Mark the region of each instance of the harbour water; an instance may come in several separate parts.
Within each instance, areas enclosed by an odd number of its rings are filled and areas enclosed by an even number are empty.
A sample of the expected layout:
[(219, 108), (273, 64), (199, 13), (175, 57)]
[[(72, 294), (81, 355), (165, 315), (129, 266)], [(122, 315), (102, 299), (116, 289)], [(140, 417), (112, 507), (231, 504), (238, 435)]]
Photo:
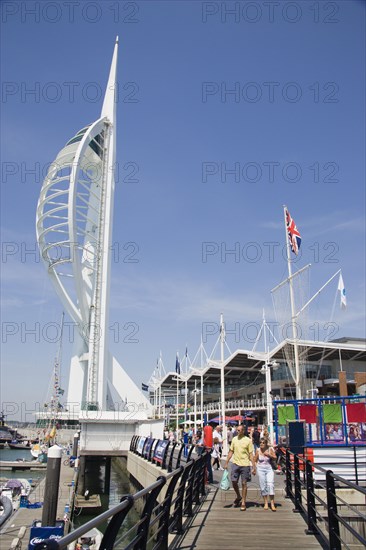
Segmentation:
[[(118, 463), (113, 461), (110, 476), (110, 489), (108, 494), (103, 494), (104, 482), (104, 468), (102, 467), (90, 470), (86, 477), (86, 482), (85, 487), (90, 490), (90, 494), (99, 494), (101, 498), (102, 507), (98, 514), (117, 505), (123, 495), (134, 493), (136, 490), (131, 484), (127, 472)], [(130, 529), (132, 525), (138, 521), (139, 517), (136, 511), (132, 509), (124, 522), (120, 535)], [(76, 513), (74, 517), (73, 528), (74, 529), (94, 518), (96, 514), (90, 515), (83, 512), (79, 515)], [(98, 527), (104, 533), (106, 524)]]
[[(33, 483), (37, 484), (45, 475), (45, 471), (33, 470), (20, 470), (16, 471), (6, 470), (2, 470), (0, 475), (2, 479), (25, 478)], [(0, 450), (0, 461), (16, 461), (17, 459), (21, 459), (30, 462), (34, 460), (31, 454), (30, 450), (25, 449), (13, 449), (5, 448)]]
[[(125, 469), (116, 462), (112, 464), (110, 479), (110, 488), (107, 494), (103, 494), (104, 488), (104, 478), (105, 472), (103, 466), (97, 466), (89, 470), (86, 481), (86, 486), (89, 490), (90, 494), (99, 494), (101, 498), (102, 507), (97, 513), (87, 514), (76, 511), (74, 518), (72, 530), (92, 519), (98, 514), (118, 504), (123, 495), (133, 493), (137, 490), (130, 483), (128, 475)], [(20, 470), (16, 471), (6, 470), (2, 470), (0, 475), (1, 477), (1, 483), (5, 483), (7, 479), (20, 478), (25, 478), (34, 486), (38, 486), (46, 474), (45, 470), (41, 471), (35, 470)], [(0, 449), (0, 460), (5, 461), (15, 461), (19, 458), (28, 462), (32, 461), (32, 456), (29, 450), (16, 449)], [(132, 509), (124, 523), (123, 530), (124, 532), (128, 530), (138, 518), (137, 514)], [(33, 493), (31, 501), (38, 501), (42, 502), (45, 498), (36, 489)], [(106, 529), (106, 524), (99, 527), (102, 532)], [(37, 515), (41, 516), (41, 512)]]

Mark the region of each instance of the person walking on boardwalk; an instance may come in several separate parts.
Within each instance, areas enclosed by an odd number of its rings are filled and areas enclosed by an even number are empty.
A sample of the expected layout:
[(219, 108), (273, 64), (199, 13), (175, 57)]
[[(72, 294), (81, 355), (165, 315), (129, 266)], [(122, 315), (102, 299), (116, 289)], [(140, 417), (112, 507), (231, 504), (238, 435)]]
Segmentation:
[(216, 469), (219, 470), (223, 470), (220, 463), (219, 445), (219, 441), (217, 437), (213, 439), (213, 446), (211, 455), (213, 460), (212, 463), (212, 469), (216, 464)]
[(252, 433), (252, 440), (254, 448), (254, 454), (259, 449), (260, 441), (260, 433), (258, 429), (258, 427), (255, 427)]
[(187, 458), (188, 454), (188, 445), (189, 439), (188, 432), (185, 430), (183, 433), (183, 443), (184, 447), (183, 452), (184, 457)]
[(217, 438), (218, 439), (219, 451), (220, 459), (222, 455), (223, 440), (222, 435), (222, 426), (217, 426), (213, 432), (213, 439)]
[(260, 442), (260, 446), (255, 455), (255, 461), (257, 465), (260, 488), (264, 501), (264, 509), (268, 511), (268, 498), (269, 496), (271, 510), (276, 512), (276, 508), (274, 500), (274, 472), (271, 465), (271, 459), (276, 459), (276, 454), (273, 448), (269, 446), (269, 440), (261, 438)]
[(204, 445), (206, 452), (206, 464), (207, 482), (211, 484), (213, 481), (213, 474), (211, 460), (211, 454), (213, 447), (213, 429), (211, 425), (206, 425), (203, 430), (204, 430)]
[[(251, 466), (253, 475), (256, 473), (256, 464), (254, 460), (253, 448), (253, 444), (250, 438), (246, 435), (244, 435), (244, 427), (240, 424), (237, 429), (238, 435), (233, 438), (227, 458), (225, 468), (226, 470), (231, 459), (233, 457), (231, 469), (231, 480), (237, 497), (234, 502), (234, 506), (237, 507), (241, 504), (241, 511), (246, 511), (247, 482), (251, 480)], [(240, 477), (242, 482), (242, 495), (240, 495), (239, 484)]]
[(194, 443), (196, 452), (199, 456), (203, 453), (204, 449), (204, 440), (202, 436), (202, 432), (199, 430), (198, 429), (196, 436), (195, 434)]
[(234, 434), (231, 426), (229, 426), (227, 430), (227, 439), (228, 447), (230, 448), (231, 443), (234, 436)]

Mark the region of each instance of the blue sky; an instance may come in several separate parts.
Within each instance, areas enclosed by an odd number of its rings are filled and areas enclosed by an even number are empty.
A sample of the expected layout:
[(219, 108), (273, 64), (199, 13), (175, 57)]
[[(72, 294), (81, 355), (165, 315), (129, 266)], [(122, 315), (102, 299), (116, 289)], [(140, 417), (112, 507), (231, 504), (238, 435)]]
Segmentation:
[[(2, 2), (2, 198), (2, 357), (1, 366), (2, 398), (11, 417), (31, 418), (27, 411), (45, 399), (57, 347), (51, 325), (60, 321), (61, 307), (38, 256), (27, 252), (35, 247), (35, 213), (45, 167), (75, 132), (99, 116), (116, 34), (120, 37), (117, 154), (119, 173), (115, 197), (114, 228), (115, 257), (112, 266), (111, 307), (111, 349), (137, 384), (148, 380), (161, 350), (166, 370), (174, 369), (176, 351), (194, 356), (203, 330), (208, 353), (214, 345), (218, 334), (206, 335), (223, 312), (228, 328), (237, 332), (228, 336), (229, 349), (252, 348), (256, 330), (250, 324), (260, 325), (263, 307), (269, 320), (275, 320), (270, 290), (286, 276), (282, 204), (286, 203), (302, 235), (302, 254), (296, 266), (312, 263), (311, 289), (313, 293), (341, 267), (349, 301), (345, 312), (335, 305), (336, 280), (312, 308), (309, 323), (318, 322), (321, 337), (325, 322), (336, 322), (334, 336), (364, 336), (365, 330), (365, 122), (365, 3), (356, 1), (320, 2), (282, 2), (269, 8), (266, 2), (77, 2), (72, 10), (63, 3)], [(63, 383), (65, 387), (71, 347), (68, 336), (63, 348)]]

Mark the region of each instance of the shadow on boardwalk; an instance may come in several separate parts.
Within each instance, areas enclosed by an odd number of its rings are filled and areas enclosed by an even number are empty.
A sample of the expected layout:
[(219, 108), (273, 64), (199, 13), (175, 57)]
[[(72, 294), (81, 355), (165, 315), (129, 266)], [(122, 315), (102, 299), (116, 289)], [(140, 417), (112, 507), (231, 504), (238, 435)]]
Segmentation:
[(221, 491), (217, 484), (208, 486), (209, 488), (206, 499), (201, 505), (197, 514), (190, 522), (183, 535), (175, 539), (174, 543), (169, 547), (179, 550), (242, 550), (259, 550), (268, 548), (272, 550), (288, 548), (299, 550), (318, 549), (323, 548), (314, 536), (305, 534), (307, 524), (300, 515), (293, 512), (293, 503), (284, 497), (283, 482), (276, 487), (276, 500), (277, 512), (264, 510), (256, 478), (249, 485), (246, 512), (232, 506), (236, 496), (232, 489), (226, 492)]

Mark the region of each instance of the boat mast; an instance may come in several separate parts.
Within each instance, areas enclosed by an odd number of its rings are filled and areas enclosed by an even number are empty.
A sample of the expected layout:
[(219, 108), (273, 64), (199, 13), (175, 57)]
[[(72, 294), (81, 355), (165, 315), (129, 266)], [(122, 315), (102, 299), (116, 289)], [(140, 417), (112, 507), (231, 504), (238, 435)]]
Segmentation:
[(53, 382), (53, 386), (51, 400), (50, 427), (55, 424), (56, 418), (59, 408), (60, 377), (61, 373), (62, 344), (64, 323), (64, 312), (62, 312), (60, 328), (60, 335), (57, 355), (55, 359), (54, 365)]

